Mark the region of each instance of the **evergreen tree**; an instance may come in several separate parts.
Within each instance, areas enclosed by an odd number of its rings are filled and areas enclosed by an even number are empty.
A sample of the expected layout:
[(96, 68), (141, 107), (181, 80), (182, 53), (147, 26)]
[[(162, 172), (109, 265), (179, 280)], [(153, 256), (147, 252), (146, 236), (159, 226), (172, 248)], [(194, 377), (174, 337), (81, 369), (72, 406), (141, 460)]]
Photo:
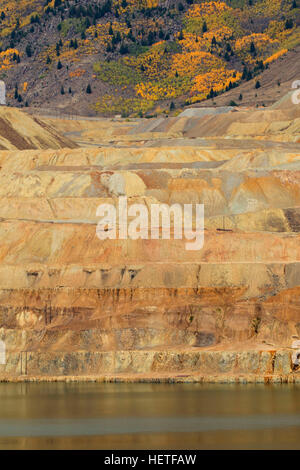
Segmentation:
[(256, 50), (254, 42), (252, 41), (250, 45), (250, 53), (255, 56), (256, 54)]
[(27, 57), (31, 57), (32, 56), (32, 52), (31, 45), (28, 43), (26, 47), (26, 51), (25, 49), (27, 56)]
[(285, 29), (292, 29), (294, 25), (293, 20), (291, 19), (287, 19), (285, 23)]
[(120, 47), (120, 54), (122, 54), (123, 55), (128, 53), (128, 46), (122, 43)]
[(248, 70), (246, 66), (244, 66), (242, 74), (242, 80), (245, 80), (247, 78)]

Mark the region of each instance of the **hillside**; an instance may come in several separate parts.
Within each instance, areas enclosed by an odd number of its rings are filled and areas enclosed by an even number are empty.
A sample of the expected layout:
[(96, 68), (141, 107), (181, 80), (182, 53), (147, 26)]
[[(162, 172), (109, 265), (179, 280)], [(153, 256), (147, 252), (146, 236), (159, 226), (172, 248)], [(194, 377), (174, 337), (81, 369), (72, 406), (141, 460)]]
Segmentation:
[(66, 147), (73, 148), (77, 145), (67, 138), (62, 136), (60, 132), (36, 118), (32, 117), (17, 109), (8, 108), (3, 106), (4, 107), (0, 107), (0, 150), (16, 150), (39, 149), (58, 149)]
[(0, 76), (7, 84), (9, 105), (52, 110), (84, 115), (109, 115), (138, 116), (173, 112), (173, 115), (186, 106), (205, 104), (208, 97), (211, 103), (226, 105), (233, 100), (238, 105), (269, 105), (287, 92), (291, 80), (298, 79), (297, 59), (299, 52), (299, 0), (228, 0), (224, 2), (213, 2), (186, 0), (24, 0), (2, 0), (0, 10)]

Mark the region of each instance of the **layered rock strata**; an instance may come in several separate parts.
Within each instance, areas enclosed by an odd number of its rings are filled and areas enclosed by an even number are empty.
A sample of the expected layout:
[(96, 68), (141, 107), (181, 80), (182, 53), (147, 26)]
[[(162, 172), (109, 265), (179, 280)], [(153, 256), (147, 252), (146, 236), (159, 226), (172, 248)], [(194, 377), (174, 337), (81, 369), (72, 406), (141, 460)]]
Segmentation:
[[(247, 374), (247, 379), (297, 377), (297, 371), (293, 370), (291, 343), (300, 333), (300, 153), (297, 138), (269, 139), (200, 139), (205, 124), (198, 122), (199, 132), (171, 140), (168, 135), (168, 143), (152, 138), (149, 128), (145, 147), (129, 145), (130, 138), (140, 135), (142, 122), (130, 126), (122, 122), (119, 136), (114, 122), (116, 139), (129, 137), (126, 146), (114, 142), (93, 148), (0, 151), (0, 339), (6, 343), (7, 363), (0, 366), (0, 376), (4, 379), (66, 377), (118, 377), (124, 380), (180, 379), (202, 380), (226, 376), (229, 381)], [(203, 203), (205, 208), (204, 247), (198, 251), (186, 251), (185, 240), (98, 240), (96, 208), (103, 203), (117, 204), (119, 196), (128, 196), (128, 204), (141, 203), (150, 208), (152, 203)], [(186, 128), (195, 129), (194, 117), (183, 117)], [(289, 131), (298, 118), (293, 116)]]

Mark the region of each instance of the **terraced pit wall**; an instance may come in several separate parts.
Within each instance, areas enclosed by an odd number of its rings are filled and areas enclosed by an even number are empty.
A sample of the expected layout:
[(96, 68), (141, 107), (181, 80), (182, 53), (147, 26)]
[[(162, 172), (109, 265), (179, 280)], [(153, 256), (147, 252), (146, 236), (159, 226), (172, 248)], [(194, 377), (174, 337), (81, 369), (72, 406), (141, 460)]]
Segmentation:
[[(0, 339), (6, 343), (7, 363), (0, 366), (0, 377), (5, 380), (78, 379), (89, 378), (131, 380), (232, 380), (247, 376), (247, 380), (298, 380), (291, 359), (293, 338), (300, 335), (300, 152), (296, 137), (279, 142), (266, 140), (210, 139), (183, 137), (177, 140), (161, 134), (161, 138), (142, 142), (137, 134), (133, 135), (140, 145), (132, 145), (132, 133), (126, 134), (123, 128), (121, 134), (108, 137), (116, 142), (93, 148), (10, 151), (0, 151)], [(116, 204), (120, 195), (127, 195), (129, 203), (143, 203), (149, 207), (153, 203), (203, 203), (205, 207), (205, 241), (201, 251), (186, 251), (185, 240), (99, 240), (96, 235), (96, 208), (104, 202)]]

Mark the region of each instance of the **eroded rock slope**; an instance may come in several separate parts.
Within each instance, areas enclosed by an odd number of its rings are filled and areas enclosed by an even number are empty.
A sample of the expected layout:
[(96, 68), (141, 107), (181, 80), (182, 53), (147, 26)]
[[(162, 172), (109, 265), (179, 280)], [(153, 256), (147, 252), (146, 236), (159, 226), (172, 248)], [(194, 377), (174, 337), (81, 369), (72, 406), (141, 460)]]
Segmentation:
[[(274, 131), (280, 115), (255, 137), (253, 127), (242, 126), (241, 135), (226, 139), (229, 127), (253, 119), (251, 112), (222, 114), (224, 135), (220, 132), (206, 139), (204, 118), (185, 117), (180, 136), (171, 136), (168, 127), (176, 125), (169, 120), (161, 121), (158, 137), (155, 128), (149, 129), (149, 122), (113, 123), (113, 132), (109, 131), (109, 120), (87, 124), (91, 145), (76, 149), (0, 151), (0, 338), (6, 342), (8, 357), (7, 365), (0, 365), (1, 376), (114, 375), (154, 378), (157, 374), (176, 376), (183, 374), (213, 375), (224, 374), (287, 374), (291, 372), (290, 347), (294, 337), (300, 336), (300, 162), (298, 123), (300, 115), (296, 107), (291, 113), (287, 133)], [(96, 235), (97, 207), (102, 203), (117, 203), (119, 195), (127, 195), (129, 203), (200, 203), (205, 205), (205, 241), (202, 251), (186, 251), (185, 240), (99, 240)], [(64, 133), (83, 132), (85, 123), (63, 122)], [(268, 123), (270, 110), (258, 112)], [(76, 134), (82, 145), (82, 135)], [(267, 132), (273, 122), (272, 133)]]

